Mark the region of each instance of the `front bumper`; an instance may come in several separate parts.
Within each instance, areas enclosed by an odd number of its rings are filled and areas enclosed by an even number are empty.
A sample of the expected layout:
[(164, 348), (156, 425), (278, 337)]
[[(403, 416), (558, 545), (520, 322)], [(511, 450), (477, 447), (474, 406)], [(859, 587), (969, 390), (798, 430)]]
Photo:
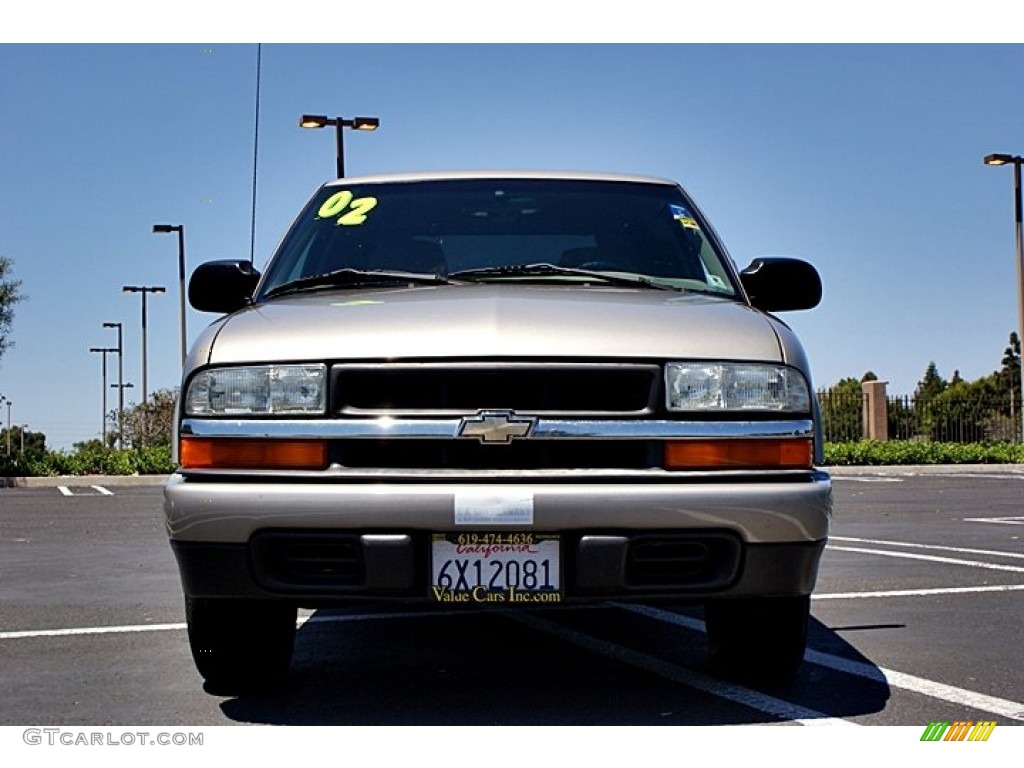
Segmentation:
[[(737, 596), (810, 594), (831, 519), (831, 481), (821, 472), (721, 473), (671, 482), (583, 479), (445, 483), (425, 481), (295, 482), (276, 477), (172, 476), (165, 489), (166, 522), (187, 594), (192, 596), (284, 598), (312, 607), (350, 598), (429, 599), (429, 534), (471, 530), (527, 530), (560, 534), (563, 539), (566, 599)], [(290, 537), (353, 553), (353, 578), (293, 579), (280, 569), (273, 556)], [(637, 579), (632, 552), (651, 536), (661, 541), (679, 541), (707, 552), (705, 568), (688, 578)], [(529, 509), (529, 522), (469, 524), (459, 518), (459, 510), (483, 495), (500, 508), (503, 497)]]

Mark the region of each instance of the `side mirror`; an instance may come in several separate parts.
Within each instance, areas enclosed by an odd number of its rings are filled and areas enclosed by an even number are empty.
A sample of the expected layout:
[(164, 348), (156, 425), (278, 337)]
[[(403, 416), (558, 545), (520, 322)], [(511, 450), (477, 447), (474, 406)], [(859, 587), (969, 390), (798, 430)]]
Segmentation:
[(758, 309), (769, 312), (811, 309), (819, 304), (822, 296), (822, 286), (820, 277), (816, 269), (808, 263), (797, 259), (781, 257), (761, 257), (753, 260), (749, 266), (740, 273), (740, 278), (753, 306)]
[(260, 274), (249, 261), (223, 260), (204, 263), (194, 270), (189, 282), (188, 291), (189, 301), (192, 307), (200, 311), (224, 314), (233, 312), (245, 306), (250, 302), (256, 286), (260, 278)]

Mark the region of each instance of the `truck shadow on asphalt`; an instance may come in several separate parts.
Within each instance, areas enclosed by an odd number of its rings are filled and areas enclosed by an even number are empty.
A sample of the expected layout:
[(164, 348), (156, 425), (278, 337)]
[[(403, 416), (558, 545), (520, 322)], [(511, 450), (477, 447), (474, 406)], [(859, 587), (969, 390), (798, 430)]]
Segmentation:
[[(650, 616), (603, 604), (583, 608), (559, 608), (522, 614), (495, 611), (443, 613), (348, 610), (319, 611), (299, 629), (288, 685), (278, 691), (225, 699), (220, 707), (228, 718), (246, 723), (314, 725), (730, 725), (851, 717), (883, 710), (891, 692), (881, 672), (836, 633), (812, 618), (809, 630), (810, 657), (824, 663), (805, 662), (795, 681), (744, 686), (715, 679), (707, 669), (700, 607), (675, 608)], [(858, 674), (838, 670), (831, 661), (835, 656), (858, 664)]]

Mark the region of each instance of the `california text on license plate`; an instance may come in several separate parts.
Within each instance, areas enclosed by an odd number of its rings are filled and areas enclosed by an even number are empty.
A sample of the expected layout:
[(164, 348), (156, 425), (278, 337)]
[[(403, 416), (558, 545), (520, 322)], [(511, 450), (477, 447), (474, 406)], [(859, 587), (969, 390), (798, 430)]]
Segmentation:
[(560, 570), (560, 542), (557, 534), (484, 532), (433, 533), (431, 597), (438, 602), (453, 603), (556, 603), (561, 601)]

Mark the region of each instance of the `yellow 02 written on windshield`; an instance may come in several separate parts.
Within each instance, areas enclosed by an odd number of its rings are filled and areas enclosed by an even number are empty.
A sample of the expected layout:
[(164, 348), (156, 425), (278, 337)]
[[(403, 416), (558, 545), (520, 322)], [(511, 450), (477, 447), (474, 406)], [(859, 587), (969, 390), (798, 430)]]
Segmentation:
[(318, 210), (317, 218), (330, 219), (337, 217), (337, 224), (343, 226), (357, 226), (363, 224), (367, 219), (367, 214), (377, 206), (378, 200), (374, 197), (366, 197), (356, 198), (348, 189), (336, 193), (327, 198)]

